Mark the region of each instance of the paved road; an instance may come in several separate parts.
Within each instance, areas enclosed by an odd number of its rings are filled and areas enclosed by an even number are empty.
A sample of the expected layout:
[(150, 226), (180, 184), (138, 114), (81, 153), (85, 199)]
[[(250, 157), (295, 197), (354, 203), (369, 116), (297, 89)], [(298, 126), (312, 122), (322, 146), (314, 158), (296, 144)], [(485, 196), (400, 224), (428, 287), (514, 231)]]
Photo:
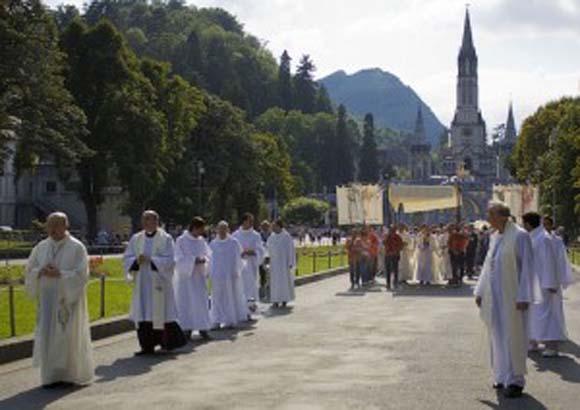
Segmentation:
[[(380, 288), (364, 293), (346, 291), (346, 275), (298, 288), (298, 305), (291, 311), (276, 313), (266, 310), (256, 326), (237, 332), (222, 332), (214, 342), (207, 344), (193, 344), (178, 354), (148, 358), (133, 358), (132, 353), (138, 348), (133, 334), (122, 335), (96, 344), (97, 382), (89, 387), (72, 391), (51, 392), (37, 388), (38, 375), (26, 361), (0, 367), (0, 409), (238, 409), (397, 409), (464, 410), (481, 409), (570, 410), (580, 408), (580, 346), (571, 342), (564, 357), (550, 361), (535, 357), (529, 363), (530, 371), (527, 395), (519, 401), (506, 401), (491, 390), (485, 337), (468, 288), (447, 290), (441, 288), (407, 289), (392, 295)], [(572, 340), (580, 340), (580, 286), (576, 285), (568, 291), (567, 310)]]

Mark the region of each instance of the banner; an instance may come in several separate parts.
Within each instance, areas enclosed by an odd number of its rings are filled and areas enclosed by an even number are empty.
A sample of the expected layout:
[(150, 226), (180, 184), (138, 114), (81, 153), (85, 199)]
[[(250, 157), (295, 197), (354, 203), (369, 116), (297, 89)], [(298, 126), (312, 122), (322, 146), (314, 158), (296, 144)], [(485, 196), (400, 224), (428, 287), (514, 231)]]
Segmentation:
[(521, 223), (521, 219), (524, 214), (528, 212), (538, 212), (539, 206), (539, 188), (529, 185), (493, 185), (493, 193), (492, 202), (499, 202), (504, 204), (510, 208), (512, 216), (516, 217), (516, 220)]
[(383, 225), (383, 191), (381, 187), (377, 185), (370, 185), (354, 184), (350, 186), (336, 187), (337, 198), (338, 220), (339, 225), (353, 225), (358, 224)]
[(445, 209), (456, 208), (461, 205), (461, 199), (458, 195), (456, 186), (429, 186), (407, 185), (391, 185), (389, 189), (389, 202), (396, 212), (402, 204), (403, 213), (409, 213), (426, 212)]

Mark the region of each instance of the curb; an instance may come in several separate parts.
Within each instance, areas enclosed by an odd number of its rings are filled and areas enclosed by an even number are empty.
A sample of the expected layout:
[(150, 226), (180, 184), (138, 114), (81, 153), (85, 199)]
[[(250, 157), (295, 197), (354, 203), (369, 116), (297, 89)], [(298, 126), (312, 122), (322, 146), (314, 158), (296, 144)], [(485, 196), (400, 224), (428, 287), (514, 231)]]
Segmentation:
[[(28, 335), (0, 341), (0, 365), (27, 358), (32, 357), (34, 336)], [(131, 331), (135, 329), (134, 323), (128, 319), (128, 315), (124, 315), (106, 319), (101, 319), (91, 323), (91, 338), (93, 342), (99, 340)], [(296, 278), (295, 285), (297, 287), (317, 282), (329, 278), (343, 274), (348, 271), (348, 267), (340, 267), (315, 274)]]

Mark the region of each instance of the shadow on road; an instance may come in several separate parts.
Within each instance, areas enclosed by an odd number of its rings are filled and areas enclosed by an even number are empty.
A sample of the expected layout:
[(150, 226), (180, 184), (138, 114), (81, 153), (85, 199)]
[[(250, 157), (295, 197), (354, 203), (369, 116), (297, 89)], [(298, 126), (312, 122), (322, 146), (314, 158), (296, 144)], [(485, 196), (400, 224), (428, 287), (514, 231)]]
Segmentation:
[(175, 360), (178, 356), (193, 353), (197, 347), (208, 343), (224, 341), (236, 342), (235, 341), (240, 333), (246, 333), (246, 335), (251, 336), (251, 331), (255, 329), (255, 323), (251, 322), (233, 329), (223, 329), (216, 331), (212, 331), (212, 341), (206, 341), (199, 339), (191, 341), (185, 346), (170, 352), (160, 352), (151, 356), (134, 356), (116, 359), (112, 364), (98, 366), (95, 371), (98, 378), (95, 383), (104, 383), (113, 381), (120, 378), (135, 376), (144, 374), (150, 372), (157, 365), (171, 360)]
[(532, 396), (526, 393), (524, 393), (522, 397), (518, 399), (511, 399), (505, 398), (501, 392), (497, 392), (497, 403), (494, 403), (488, 400), (478, 400), (483, 404), (487, 406), (491, 409), (498, 410), (547, 410), (547, 407)]
[(444, 285), (426, 285), (422, 286), (418, 285), (404, 285), (393, 291), (393, 297), (414, 297), (418, 296), (435, 297), (445, 297), (449, 298), (458, 297), (473, 297), (473, 287), (466, 285), (459, 287), (451, 287)]
[(572, 357), (562, 355), (555, 358), (544, 358), (538, 353), (533, 353), (528, 356), (535, 364), (536, 370), (539, 372), (552, 372), (558, 374), (563, 381), (574, 383), (580, 383), (580, 364)]
[(363, 286), (359, 288), (351, 289), (353, 288), (340, 292), (336, 293), (335, 296), (340, 297), (361, 297), (368, 293), (379, 293), (383, 292), (382, 288), (386, 286), (376, 283), (372, 285)]
[(83, 389), (83, 387), (77, 386), (58, 389), (45, 389), (38, 387), (18, 394), (12, 397), (4, 399), (0, 401), (0, 409), (12, 409), (41, 410), (52, 403), (59, 400), (68, 395), (74, 393)]
[(262, 316), (267, 318), (274, 317), (286, 316), (292, 313), (294, 308), (293, 306), (290, 306), (274, 308), (275, 307), (271, 306), (266, 310), (261, 312)]

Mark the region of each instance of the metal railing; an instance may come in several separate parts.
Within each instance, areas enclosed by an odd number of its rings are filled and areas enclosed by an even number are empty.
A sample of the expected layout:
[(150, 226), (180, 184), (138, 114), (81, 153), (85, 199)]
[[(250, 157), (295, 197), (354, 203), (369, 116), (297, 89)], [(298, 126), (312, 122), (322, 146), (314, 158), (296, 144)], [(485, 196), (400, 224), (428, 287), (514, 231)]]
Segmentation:
[[(304, 276), (317, 273), (322, 271), (346, 266), (348, 262), (345, 249), (323, 250), (309, 249), (297, 249), (297, 263), (296, 276)], [(23, 292), (24, 289), (22, 277), (7, 283), (0, 284), (0, 300), (5, 293), (8, 300), (7, 306), (8, 308), (9, 337), (13, 337), (17, 336), (16, 319), (17, 314), (15, 296), (17, 292)], [(107, 274), (97, 274), (98, 268), (94, 268), (88, 286), (92, 284), (98, 283), (100, 288), (98, 294), (98, 317), (92, 319), (102, 319), (106, 317), (107, 299), (107, 283), (116, 282), (125, 282), (124, 278), (116, 277), (108, 277)], [(306, 265), (300, 262), (303, 258), (311, 258), (311, 265)], [(92, 260), (104, 256), (101, 253), (96, 255), (90, 255)]]

